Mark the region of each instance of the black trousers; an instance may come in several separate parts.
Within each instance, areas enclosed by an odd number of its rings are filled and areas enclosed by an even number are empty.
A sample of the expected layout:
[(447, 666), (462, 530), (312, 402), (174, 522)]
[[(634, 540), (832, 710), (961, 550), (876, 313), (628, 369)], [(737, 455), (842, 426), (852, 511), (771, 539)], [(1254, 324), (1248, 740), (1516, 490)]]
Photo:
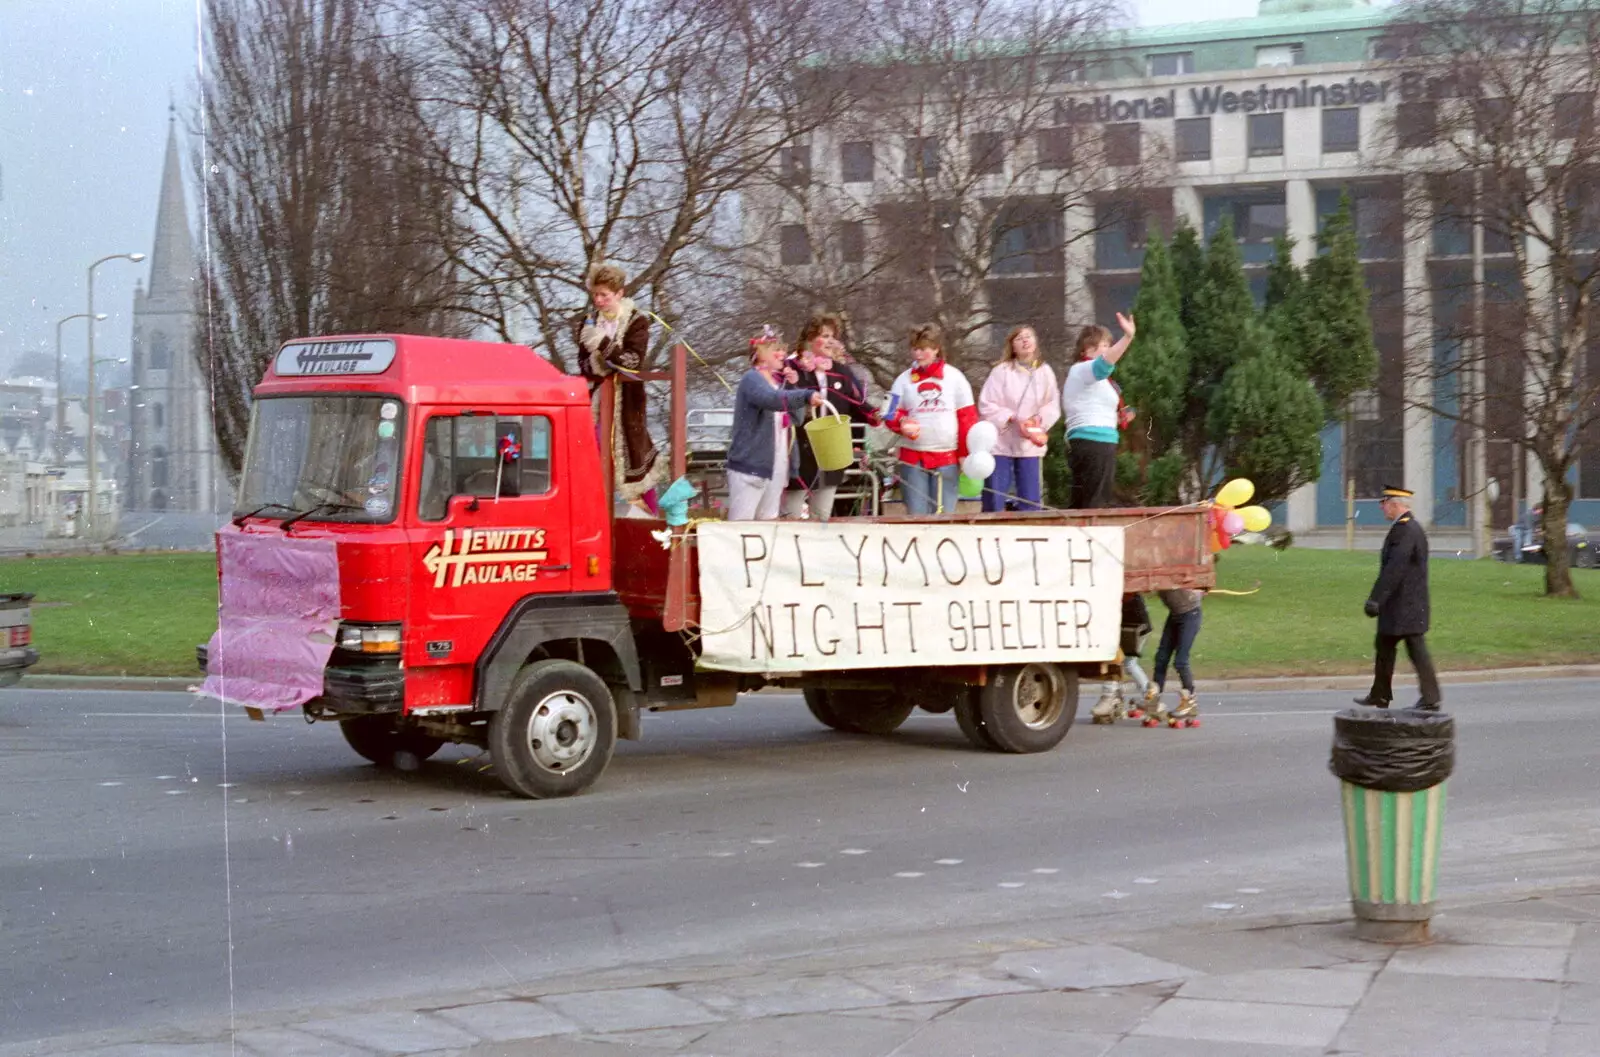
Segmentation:
[(1378, 633), (1376, 639), (1375, 674), (1369, 697), (1374, 701), (1388, 702), (1393, 700), (1392, 679), (1399, 643), (1404, 642), (1410, 659), (1418, 675), (1421, 704), (1436, 704), (1442, 701), (1435, 668), (1427, 649), (1424, 634), (1397, 636)]
[(1071, 479), (1069, 509), (1107, 508), (1114, 505), (1113, 492), (1116, 470), (1117, 443), (1101, 442), (1080, 439), (1070, 441), (1067, 456)]

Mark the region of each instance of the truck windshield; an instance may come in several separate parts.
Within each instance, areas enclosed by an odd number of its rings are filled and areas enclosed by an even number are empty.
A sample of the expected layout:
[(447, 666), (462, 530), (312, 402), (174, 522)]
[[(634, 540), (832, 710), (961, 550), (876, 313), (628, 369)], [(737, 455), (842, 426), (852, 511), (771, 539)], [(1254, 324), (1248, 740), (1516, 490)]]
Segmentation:
[(398, 504), (403, 408), (399, 399), (379, 396), (319, 394), (262, 398), (255, 401), (235, 514), (242, 515), (260, 510), (263, 516), (285, 519), (299, 513), (308, 521), (387, 522), (393, 518)]

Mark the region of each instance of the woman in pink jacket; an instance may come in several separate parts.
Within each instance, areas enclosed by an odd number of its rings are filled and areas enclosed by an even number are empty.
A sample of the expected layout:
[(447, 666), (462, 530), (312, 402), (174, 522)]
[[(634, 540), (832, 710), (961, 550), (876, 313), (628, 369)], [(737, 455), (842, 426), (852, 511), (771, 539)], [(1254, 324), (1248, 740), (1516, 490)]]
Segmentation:
[(1007, 509), (1032, 510), (1042, 509), (1042, 464), (1049, 430), (1061, 417), (1059, 390), (1052, 369), (1042, 361), (1036, 331), (1026, 325), (1013, 328), (1007, 336), (1004, 357), (988, 376), (979, 397), (979, 416), (995, 426), (1000, 438), (994, 448), (995, 471), (985, 483), (981, 508), (986, 512), (1000, 512)]

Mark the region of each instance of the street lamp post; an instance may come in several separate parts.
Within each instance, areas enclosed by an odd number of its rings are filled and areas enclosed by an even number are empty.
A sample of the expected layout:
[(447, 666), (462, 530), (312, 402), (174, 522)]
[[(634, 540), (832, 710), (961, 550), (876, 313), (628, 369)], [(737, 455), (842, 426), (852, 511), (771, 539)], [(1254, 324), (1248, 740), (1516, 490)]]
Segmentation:
[[(62, 327), (68, 321), (88, 318), (86, 313), (76, 313), (64, 317), (56, 322), (56, 396), (57, 404), (56, 441), (55, 445), (57, 461), (64, 464), (66, 459), (65, 436), (65, 398), (63, 382)], [(95, 320), (105, 320), (106, 314), (102, 313), (96, 316)]]
[(91, 263), (87, 270), (88, 359), (88, 430), (87, 445), (88, 475), (88, 493), (86, 509), (85, 534), (92, 540), (96, 521), (97, 493), (96, 408), (97, 404), (94, 345), (94, 274), (96, 267), (113, 260), (127, 260), (134, 263), (142, 262), (146, 256), (142, 253), (125, 253), (105, 256)]

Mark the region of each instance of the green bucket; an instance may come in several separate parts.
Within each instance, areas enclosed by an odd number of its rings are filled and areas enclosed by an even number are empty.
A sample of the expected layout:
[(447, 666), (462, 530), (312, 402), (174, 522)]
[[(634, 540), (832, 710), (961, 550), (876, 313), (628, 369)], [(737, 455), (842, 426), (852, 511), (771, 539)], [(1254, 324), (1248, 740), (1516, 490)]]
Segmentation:
[(805, 423), (804, 429), (812, 448), (818, 467), (825, 471), (843, 470), (851, 465), (854, 461), (850, 422), (848, 418), (837, 413), (830, 404), (824, 402), (827, 413), (821, 413), (821, 409), (814, 409), (815, 416)]

